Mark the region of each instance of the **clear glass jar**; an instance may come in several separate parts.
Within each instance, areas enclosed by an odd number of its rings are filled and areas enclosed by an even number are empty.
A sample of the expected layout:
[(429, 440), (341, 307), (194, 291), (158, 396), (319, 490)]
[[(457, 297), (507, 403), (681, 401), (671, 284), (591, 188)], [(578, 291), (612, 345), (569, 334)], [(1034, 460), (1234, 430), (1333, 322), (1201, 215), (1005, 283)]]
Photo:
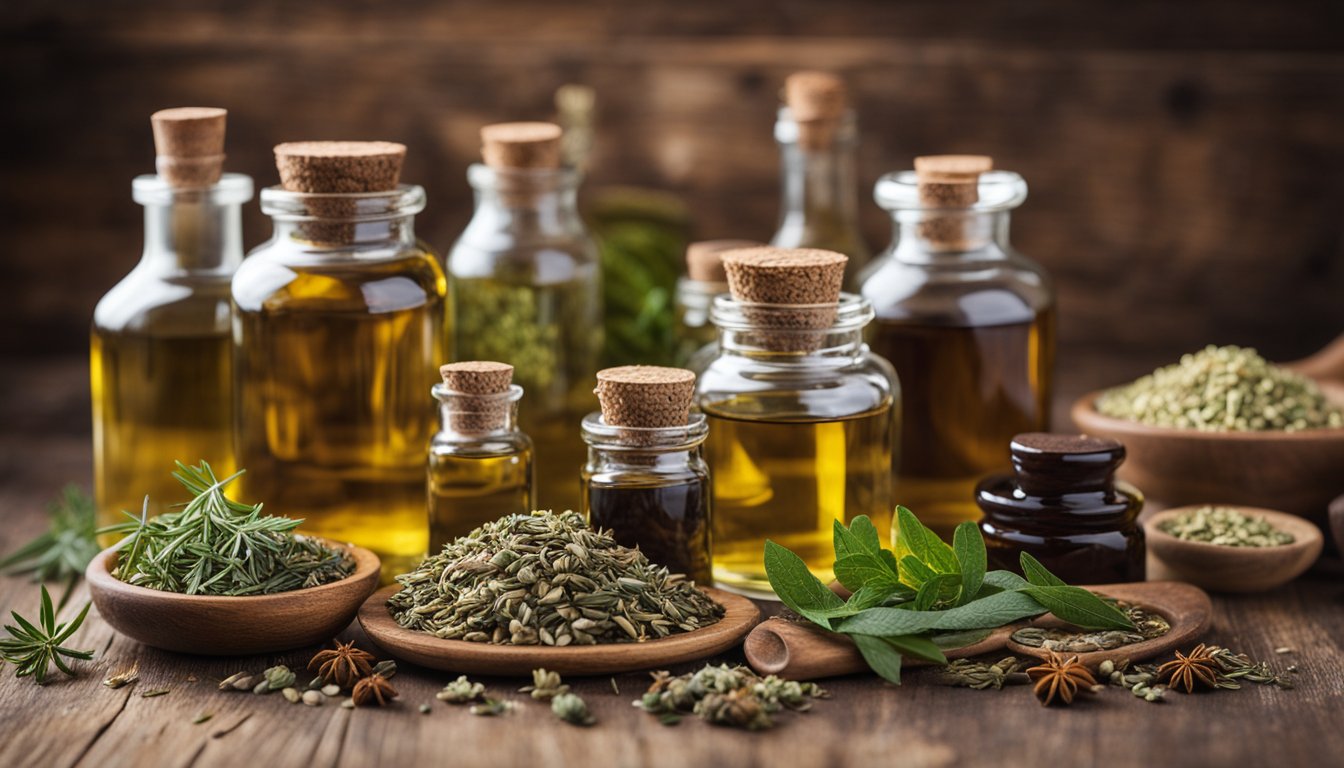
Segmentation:
[[(1008, 239), (1010, 212), (1024, 201), (1028, 190), (1020, 175), (995, 170), (979, 176), (978, 202), (968, 209), (934, 209), (921, 206), (915, 172), (890, 173), (877, 182), (875, 200), (892, 215), (896, 231), (892, 245), (872, 264), (860, 291), (876, 312), (876, 321), (869, 329), (869, 344), (894, 365), (903, 383), (903, 429), (895, 487), (896, 501), (913, 510), (925, 524), (947, 537), (959, 522), (979, 519), (974, 486), (982, 476), (1008, 468), (1004, 447), (1017, 433), (1047, 431), (1050, 415), (1055, 337), (1055, 299), (1051, 282), (1042, 269), (1013, 249)], [(943, 240), (950, 230), (960, 236)]]
[(527, 515), (534, 509), (533, 482), (533, 446), (528, 436), (519, 430), (517, 422), (518, 404), (523, 395), (523, 388), (513, 384), (508, 391), (495, 394), (470, 394), (453, 391), (440, 382), (431, 389), (440, 406), (440, 429), (430, 443), (428, 473), (430, 552), (437, 552), (457, 537), (464, 536), (479, 526), (513, 514)]
[(367, 547), (382, 557), (384, 579), (409, 569), (425, 554), (428, 541), (425, 492), (425, 451), (434, 429), (424, 401), (424, 386), (438, 377), (438, 361), (451, 358), (444, 339), (446, 282), (438, 257), (414, 236), (414, 217), (426, 204), (421, 187), (402, 185), (392, 191), (352, 194), (303, 194), (272, 187), (261, 191), (262, 208), (275, 221), (272, 239), (252, 251), (233, 279), (239, 464), (248, 471), (241, 479), (240, 496), (292, 517), (303, 518), (306, 532)]
[(598, 252), (579, 215), (576, 200), (580, 174), (574, 169), (499, 169), (475, 163), (467, 174), (476, 196), (475, 214), (449, 253), (447, 263), (452, 285), (458, 359), (494, 360), (514, 365), (514, 378), (529, 394), (520, 417), (522, 428), (534, 441), (537, 457), (537, 501), (544, 509), (579, 509), (580, 491), (576, 476), (587, 452), (574, 424), (597, 406), (589, 381), (597, 369), (602, 342), (602, 306)]
[(590, 414), (582, 420), (582, 434), (590, 455), (582, 473), (585, 514), (592, 526), (611, 530), (618, 543), (630, 547), (638, 546), (650, 560), (705, 586), (711, 584), (711, 495), (709, 472), (700, 450), (709, 430), (703, 414), (693, 413), (685, 427), (639, 428), (606, 425), (599, 413)]
[[(713, 320), (719, 331), (718, 355), (703, 368), (697, 383), (696, 403), (709, 422), (707, 453), (713, 485), (714, 578), (717, 586), (758, 595), (772, 595), (762, 562), (763, 543), (768, 538), (796, 552), (822, 581), (831, 580), (833, 522), (868, 514), (878, 526), (889, 525), (892, 516), (891, 471), (894, 439), (899, 430), (900, 387), (890, 363), (870, 352), (861, 335), (874, 314), (867, 300), (843, 293), (838, 305), (803, 306), (748, 304), (724, 295), (714, 299)], [(833, 310), (835, 319), (825, 330), (784, 330), (769, 318)]]
[(96, 304), (91, 331), (91, 379), (94, 444), (95, 501), (99, 526), (123, 521), (122, 510), (139, 515), (146, 494), (151, 516), (168, 511), (171, 505), (189, 501), (189, 495), (172, 476), (175, 460), (193, 464), (205, 459), (221, 478), (235, 472), (229, 293), (230, 279), (242, 261), (241, 206), (253, 197), (252, 180), (243, 174), (224, 174), (214, 186), (203, 189), (177, 189), (157, 175), (136, 177), (132, 186), (134, 200), (144, 207), (145, 235), (143, 254), (137, 266)]
[(849, 258), (845, 271), (845, 287), (851, 290), (857, 288), (864, 268), (871, 259), (871, 252), (859, 229), (855, 159), (857, 140), (856, 120), (852, 111), (847, 111), (838, 125), (831, 143), (819, 149), (810, 149), (799, 142), (799, 127), (788, 107), (780, 107), (775, 128), (775, 137), (781, 152), (781, 209), (779, 223), (770, 244), (777, 247), (826, 249), (844, 254)]

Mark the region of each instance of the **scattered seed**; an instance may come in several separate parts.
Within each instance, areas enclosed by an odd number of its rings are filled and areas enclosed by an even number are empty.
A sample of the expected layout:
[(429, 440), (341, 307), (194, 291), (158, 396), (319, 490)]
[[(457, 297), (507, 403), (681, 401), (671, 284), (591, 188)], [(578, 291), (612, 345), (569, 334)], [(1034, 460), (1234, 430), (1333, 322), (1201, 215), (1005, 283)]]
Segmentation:
[(329, 684), (324, 686), (320, 689), (320, 693), (328, 697), (337, 697), (341, 692), (340, 686), (333, 684)]
[(107, 678), (103, 681), (103, 685), (112, 689), (116, 689), (135, 682), (138, 680), (138, 660), (133, 666)]
[(303, 693), (301, 699), (304, 704), (310, 706), (320, 706), (323, 697), (319, 691), (310, 690)]
[(292, 703), (299, 703), (303, 695), (296, 689), (292, 687), (283, 688), (281, 692), (285, 699)]
[(354, 709), (355, 705), (352, 698), (347, 698), (341, 702), (340, 707), (347, 709)]
[(151, 698), (166, 695), (170, 693), (170, 689), (155, 689), (143, 692), (140, 694), (142, 698)]
[(431, 705), (424, 703), (419, 706), (419, 710), (421, 714), (429, 714), (432, 709)]
[(1275, 648), (1274, 651), (1277, 654), (1291, 654), (1295, 652), (1293, 648), (1285, 646)]
[(192, 723), (194, 725), (202, 724), (212, 719), (214, 713), (202, 712), (196, 716)]

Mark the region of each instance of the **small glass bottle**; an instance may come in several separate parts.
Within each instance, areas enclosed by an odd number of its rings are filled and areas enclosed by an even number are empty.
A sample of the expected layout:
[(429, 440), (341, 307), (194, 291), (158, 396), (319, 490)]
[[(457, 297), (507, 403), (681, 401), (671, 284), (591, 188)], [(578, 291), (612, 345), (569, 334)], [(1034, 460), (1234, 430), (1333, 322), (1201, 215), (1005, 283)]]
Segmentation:
[(686, 275), (678, 280), (675, 301), (677, 323), (675, 360), (677, 365), (686, 365), (699, 352), (716, 341), (718, 333), (709, 318), (713, 298), (728, 291), (726, 276), (722, 264), (722, 253), (728, 250), (762, 246), (757, 241), (725, 239), (691, 243), (686, 250)]
[(190, 500), (172, 475), (175, 461), (209, 463), (221, 478), (234, 472), (229, 282), (242, 259), (241, 206), (253, 197), (252, 179), (240, 174), (221, 174), (226, 111), (207, 107), (163, 110), (152, 115), (160, 174), (135, 178), (132, 197), (144, 207), (145, 241), (140, 264), (97, 303), (91, 330), (91, 372), (96, 516), (100, 526), (124, 521), (123, 510), (138, 515), (148, 494), (150, 516), (169, 511), (172, 505)]
[(1055, 333), (1055, 299), (1051, 282), (1042, 269), (1013, 249), (1008, 238), (1010, 212), (1024, 201), (1028, 189), (1020, 175), (991, 170), (991, 158), (976, 156), (936, 156), (916, 159), (917, 171), (889, 174), (878, 181), (875, 197), (891, 214), (897, 231), (892, 245), (870, 268), (860, 292), (877, 313), (869, 338), (874, 350), (892, 362), (901, 378), (904, 398), (903, 432), (895, 485), (897, 501), (915, 511), (925, 524), (947, 537), (958, 523), (979, 518), (974, 501), (975, 483), (986, 474), (1007, 468), (1003, 447), (1015, 434), (1049, 428)]
[(585, 511), (593, 527), (611, 530), (618, 543), (630, 547), (638, 546), (650, 560), (707, 587), (711, 582), (711, 492), (708, 468), (700, 453), (707, 434), (706, 418), (689, 412), (696, 377), (687, 370), (649, 366), (624, 366), (598, 372), (598, 392), (603, 412), (588, 415), (582, 422), (582, 433), (590, 454), (582, 473)]
[(441, 426), (430, 445), (428, 474), (430, 553), (438, 552), (450, 542), (484, 524), (513, 514), (528, 514), (534, 509), (533, 486), (533, 450), (531, 440), (517, 428), (518, 404), (524, 394), (521, 386), (510, 384), (513, 368), (503, 363), (472, 361), (441, 366), (442, 383), (435, 385), (431, 391), (440, 404)]
[(248, 471), (241, 479), (240, 495), (303, 521), (303, 531), (369, 548), (381, 556), (385, 580), (412, 567), (423, 557), (428, 544), (425, 487), (425, 449), (434, 431), (424, 399), (424, 385), (436, 378), (437, 361), (450, 357), (444, 341), (446, 281), (437, 256), (414, 237), (414, 216), (426, 205), (423, 188), (397, 183), (406, 147), (383, 142), (303, 142), (275, 148), (283, 186), (262, 190), (262, 209), (274, 219), (273, 238), (252, 251), (235, 276), (233, 285), (239, 464)]
[(990, 568), (1020, 572), (1020, 552), (1028, 552), (1061, 579), (1070, 584), (1098, 584), (1143, 581), (1145, 577), (1145, 538), (1137, 519), (1145, 502), (1141, 493), (1131, 485), (1114, 479), (1114, 473), (1126, 455), (1123, 445), (1111, 439), (1077, 435), (1031, 433), (1014, 436), (1010, 446), (1013, 473), (989, 476), (978, 484), (974, 498), (985, 515), (979, 525), (986, 542)]
[(819, 248), (841, 253), (849, 257), (844, 284), (847, 290), (856, 290), (863, 271), (872, 254), (859, 229), (855, 159), (857, 135), (855, 114), (847, 105), (847, 92), (843, 81), (829, 73), (807, 71), (795, 73), (787, 78), (784, 91), (786, 105), (779, 109), (774, 135), (781, 151), (781, 210), (779, 223), (770, 245), (788, 248)]
[(580, 489), (574, 471), (583, 464), (587, 450), (574, 426), (595, 405), (587, 383), (597, 366), (602, 343), (602, 306), (598, 252), (579, 215), (576, 202), (580, 172), (559, 166), (560, 128), (547, 123), (512, 123), (487, 126), (482, 130), (484, 164), (471, 165), (467, 177), (476, 194), (476, 207), (470, 222), (447, 256), (452, 291), (458, 354), (464, 359), (497, 360), (514, 365), (514, 378), (529, 395), (519, 417), (523, 429), (534, 441), (537, 458), (536, 490), (538, 503), (548, 509), (579, 509)]
[(845, 257), (825, 251), (763, 248), (730, 252), (724, 257), (732, 295), (715, 298), (712, 318), (720, 333), (718, 354), (702, 371), (697, 388), (697, 404), (708, 420), (707, 456), (714, 488), (714, 576), (716, 585), (756, 595), (772, 595), (760, 557), (765, 539), (772, 539), (797, 553), (823, 582), (831, 579), (833, 523), (868, 514), (880, 528), (891, 525), (891, 462), (900, 404), (899, 386), (890, 364), (870, 352), (861, 335), (874, 314), (866, 300), (840, 292)]

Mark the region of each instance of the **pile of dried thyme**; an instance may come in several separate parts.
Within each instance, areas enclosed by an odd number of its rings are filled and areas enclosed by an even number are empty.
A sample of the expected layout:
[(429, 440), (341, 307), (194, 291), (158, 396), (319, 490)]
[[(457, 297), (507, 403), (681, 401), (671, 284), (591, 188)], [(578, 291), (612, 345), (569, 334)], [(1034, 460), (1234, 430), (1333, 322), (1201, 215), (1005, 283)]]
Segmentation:
[(592, 529), (578, 513), (515, 515), (485, 525), (451, 543), (412, 572), (397, 577), (403, 588), (387, 601), (390, 612), (401, 627), (427, 632), (442, 638), (498, 644), (558, 646), (643, 641), (713, 625), (723, 614), (723, 608), (678, 574), (650, 563), (639, 550), (619, 546), (608, 532)]
[(811, 708), (812, 699), (828, 697), (828, 693), (815, 683), (784, 680), (773, 675), (762, 678), (745, 666), (725, 666), (708, 665), (694, 673), (678, 676), (662, 671), (653, 673), (654, 682), (643, 696), (633, 705), (657, 716), (664, 725), (676, 725), (684, 716), (693, 714), (710, 723), (754, 730), (769, 728), (775, 724), (772, 715), (784, 709), (802, 712)]

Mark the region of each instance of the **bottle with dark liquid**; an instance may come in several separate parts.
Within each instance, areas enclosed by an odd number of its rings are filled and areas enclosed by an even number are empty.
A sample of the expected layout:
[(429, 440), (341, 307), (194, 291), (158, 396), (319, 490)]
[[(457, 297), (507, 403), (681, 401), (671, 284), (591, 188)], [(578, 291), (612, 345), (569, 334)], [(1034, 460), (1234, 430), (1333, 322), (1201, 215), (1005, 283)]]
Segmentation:
[(705, 416), (689, 413), (695, 378), (688, 370), (650, 366), (625, 366), (599, 371), (597, 391), (603, 411), (585, 416), (581, 429), (590, 454), (582, 473), (584, 508), (593, 527), (610, 530), (620, 545), (639, 548), (650, 560), (707, 587), (711, 582), (711, 494), (708, 468), (700, 452), (708, 431)]
[(991, 158), (976, 156), (936, 156), (916, 159), (916, 171), (886, 175), (877, 184), (875, 198), (892, 215), (896, 230), (893, 244), (873, 265), (860, 290), (878, 315), (868, 337), (874, 351), (893, 362), (903, 389), (903, 429), (894, 489), (896, 502), (917, 511), (923, 523), (947, 536), (958, 523), (979, 518), (974, 498), (975, 483), (984, 475), (1008, 467), (1002, 448), (1015, 434), (1048, 429), (1055, 336), (1055, 301), (1052, 285), (1041, 268), (1014, 250), (1008, 241), (1009, 215), (1026, 198), (1026, 184), (1018, 174), (991, 170)]

